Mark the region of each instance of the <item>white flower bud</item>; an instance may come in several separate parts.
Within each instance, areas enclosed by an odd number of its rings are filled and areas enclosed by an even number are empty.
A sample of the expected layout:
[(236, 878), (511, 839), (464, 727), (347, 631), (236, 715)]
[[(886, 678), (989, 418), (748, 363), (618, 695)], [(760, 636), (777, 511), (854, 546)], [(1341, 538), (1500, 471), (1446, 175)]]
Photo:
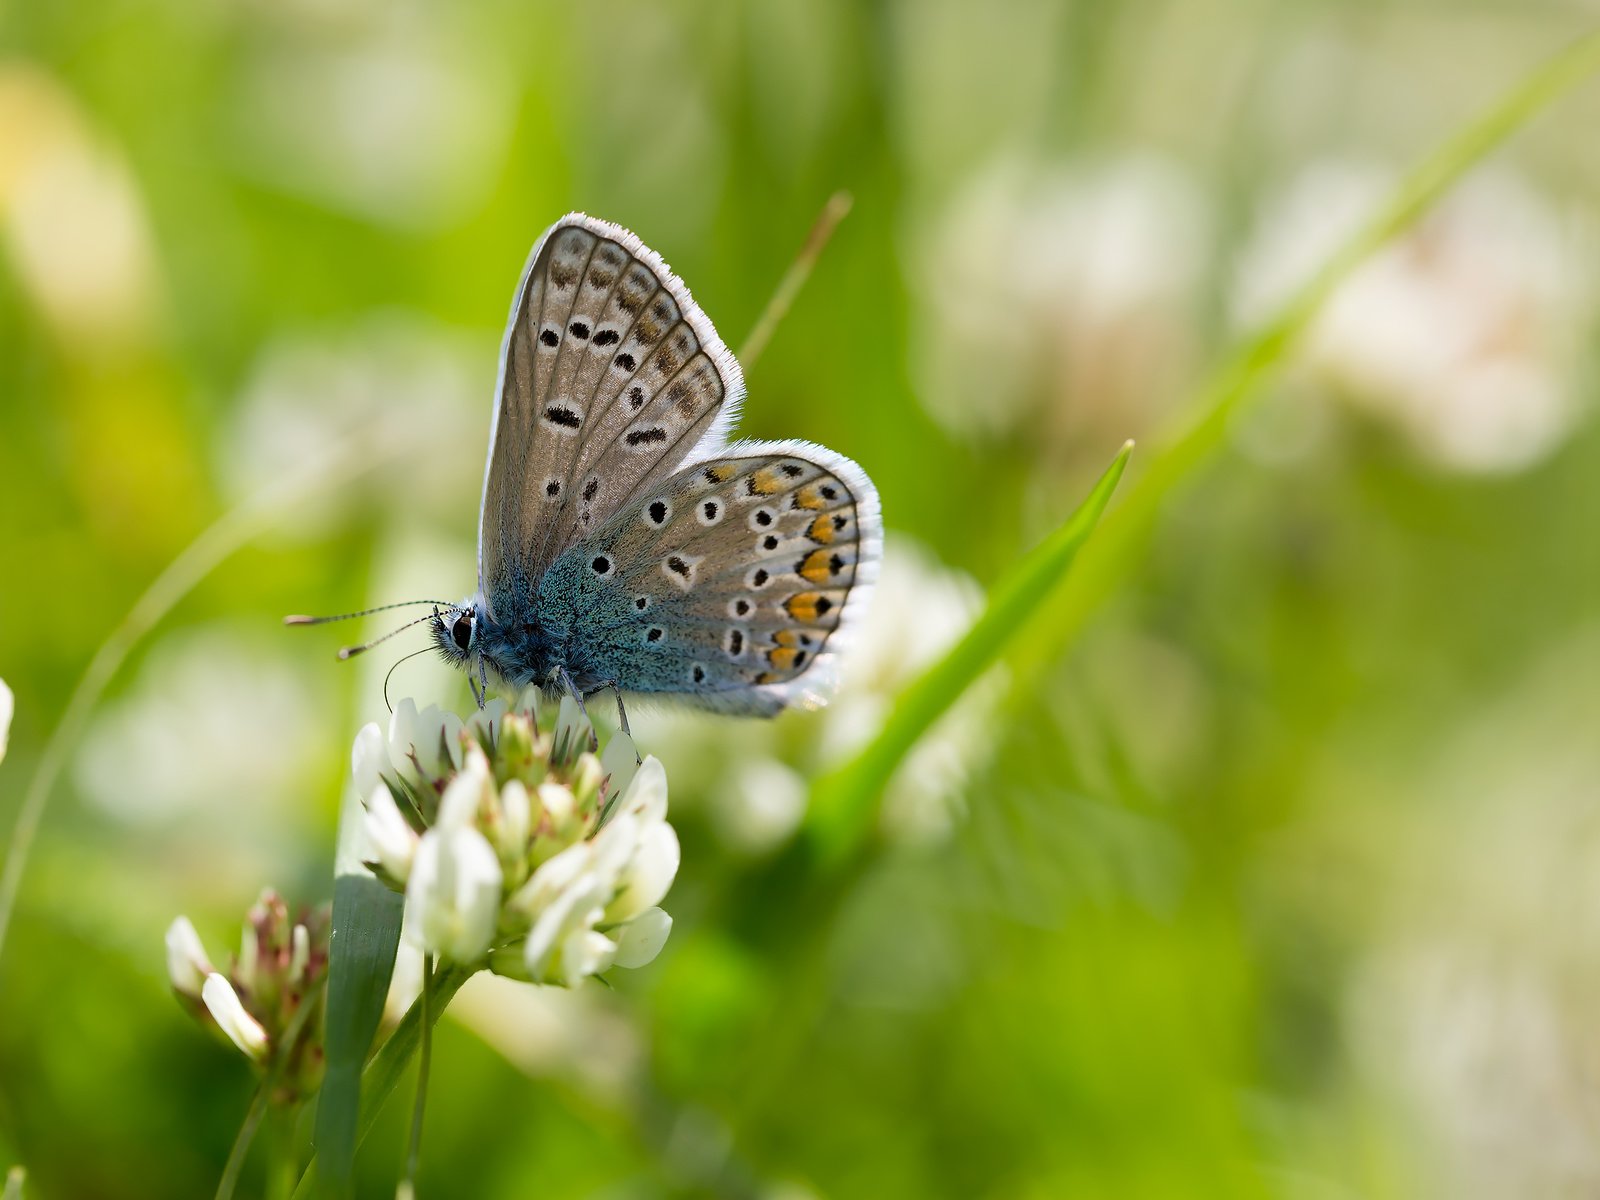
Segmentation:
[(502, 818), (500, 833), (500, 850), (503, 857), (522, 857), (526, 855), (532, 828), (532, 804), (525, 785), (519, 780), (513, 779), (508, 781), (500, 791), (500, 803)]
[(259, 1062), (264, 1060), (268, 1047), (268, 1036), (264, 1028), (245, 1009), (233, 987), (225, 977), (213, 971), (205, 979), (201, 992), (202, 999), (217, 1024), (235, 1045), (252, 1060)]
[(199, 1000), (206, 977), (214, 971), (192, 922), (182, 915), (173, 921), (165, 935), (169, 978), (175, 991)]
[(477, 823), (485, 808), (494, 803), (492, 770), (480, 747), (472, 746), (467, 755), (464, 767), (451, 780), (441, 797), (436, 826), (442, 828), (466, 827)]
[(542, 812), (549, 820), (551, 826), (559, 835), (569, 831), (575, 818), (576, 810), (576, 800), (571, 790), (563, 784), (548, 781), (538, 785), (537, 794)]
[(474, 963), (486, 952), (495, 932), (501, 897), (502, 872), (492, 847), (482, 833), (470, 826), (440, 827), (430, 830), (418, 843), (406, 891), (405, 922), (409, 937), (425, 951), (459, 963)]
[(296, 924), (293, 928), (291, 936), (291, 956), (287, 979), (293, 985), (297, 985), (302, 979), (310, 960), (310, 933), (304, 924)]
[(379, 782), (366, 802), (366, 811), (361, 830), (366, 844), (362, 856), (365, 861), (379, 863), (388, 874), (397, 881), (403, 882), (409, 877), (419, 838), (401, 813), (388, 788)]
[(645, 966), (656, 958), (669, 936), (673, 924), (671, 916), (659, 907), (647, 909), (621, 928), (613, 931), (617, 944), (614, 960), (617, 966), (630, 969)]
[(235, 978), (248, 990), (254, 991), (257, 984), (257, 972), (260, 956), (259, 940), (257, 931), (253, 923), (247, 919), (243, 927), (240, 950), (233, 973)]

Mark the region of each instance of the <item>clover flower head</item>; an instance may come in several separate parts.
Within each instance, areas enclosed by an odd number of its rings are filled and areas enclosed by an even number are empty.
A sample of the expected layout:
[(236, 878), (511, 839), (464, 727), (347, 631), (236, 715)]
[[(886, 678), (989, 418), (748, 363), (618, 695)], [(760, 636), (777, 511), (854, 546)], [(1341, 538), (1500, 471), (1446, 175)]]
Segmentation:
[(497, 700), (464, 722), (431, 706), (420, 711), (407, 699), (395, 710), (387, 736), (374, 724), (359, 732), (352, 755), (353, 775), (365, 809), (362, 837), (367, 865), (392, 888), (406, 893), (404, 936), (424, 952), (464, 966), (486, 965), (498, 973), (527, 981), (572, 986), (613, 966), (640, 967), (654, 959), (669, 934), (672, 919), (658, 906), (673, 882), (680, 858), (677, 837), (668, 822), (666, 772), (654, 757), (639, 762), (629, 737), (617, 734), (598, 757), (594, 729), (571, 697), (557, 706), (541, 705), (532, 689), (511, 706)]
[(268, 888), (246, 916), (239, 952), (225, 973), (213, 966), (192, 923), (182, 915), (173, 921), (166, 934), (168, 976), (179, 999), (199, 1021), (223, 1036), (261, 1068), (281, 1054), (283, 1066), (277, 1081), (281, 1097), (294, 1100), (312, 1094), (319, 1085), (325, 1062), (318, 1019), (327, 975), (331, 911), (326, 905), (292, 915), (282, 898)]

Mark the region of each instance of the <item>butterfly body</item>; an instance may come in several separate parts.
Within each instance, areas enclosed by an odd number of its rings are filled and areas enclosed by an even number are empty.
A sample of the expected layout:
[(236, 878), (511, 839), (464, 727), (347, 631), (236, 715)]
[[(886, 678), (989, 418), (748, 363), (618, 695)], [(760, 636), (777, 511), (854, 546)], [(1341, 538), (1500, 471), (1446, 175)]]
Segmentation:
[(434, 638), (444, 656), (482, 679), (492, 672), (513, 686), (539, 685), (669, 697), (710, 709), (764, 715), (825, 700), (844, 629), (859, 613), (882, 551), (877, 492), (854, 462), (804, 442), (725, 442), (744, 388), (738, 365), (680, 281), (630, 232), (576, 213), (553, 226), (535, 247), (516, 294), (502, 349), (499, 395), (492, 431), (479, 541), (480, 591), (457, 610), (434, 617)]

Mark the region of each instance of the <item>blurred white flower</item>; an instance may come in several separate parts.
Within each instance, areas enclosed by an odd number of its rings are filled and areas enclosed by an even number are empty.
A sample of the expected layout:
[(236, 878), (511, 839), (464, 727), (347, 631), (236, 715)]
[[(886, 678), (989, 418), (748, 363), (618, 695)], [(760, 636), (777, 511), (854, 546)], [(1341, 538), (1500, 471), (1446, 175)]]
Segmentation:
[(146, 337), (158, 301), (151, 236), (136, 184), (121, 157), (93, 131), (75, 99), (45, 72), (15, 60), (0, 67), (0, 126), (7, 134), (0, 160), (0, 229), (22, 289), (63, 339), (104, 349), (106, 344)]
[(433, 470), (370, 473), (343, 490), (345, 498), (324, 496), (295, 508), (293, 528), (273, 536), (300, 540), (325, 536), (362, 497), (375, 497), (400, 520), (456, 508), (475, 499), (472, 464), (482, 456), (482, 431), (460, 414), (477, 410), (484, 357), (492, 361), (493, 346), (485, 339), (449, 329), (421, 314), (381, 310), (337, 327), (278, 333), (260, 351), (220, 432), (216, 452), (220, 465), (217, 474), (235, 499), (250, 496), (339, 443), (357, 439), (376, 454), (390, 447), (424, 446)]
[(14, 712), (14, 694), (4, 680), (0, 678), (0, 761), (3, 761), (8, 747), (9, 734)]
[(512, 79), (494, 54), (487, 55), (452, 18), (455, 9), (387, 5), (344, 23), (339, 36), (287, 23), (278, 36), (249, 39), (233, 81), (233, 102), (222, 115), (231, 120), (230, 146), (235, 165), (277, 187), (369, 220), (407, 228), (433, 228), (471, 210), (493, 183), (510, 125)]
[(222, 974), (213, 972), (204, 981), (201, 993), (203, 1002), (220, 1029), (246, 1056), (259, 1063), (265, 1059), (269, 1045), (269, 1038), (264, 1027), (247, 1012), (230, 982)]
[(198, 1000), (206, 978), (214, 971), (196, 931), (188, 918), (180, 916), (173, 921), (166, 934), (167, 965), (169, 977), (174, 989), (184, 995)]
[(1027, 433), (1030, 449), (1042, 451), (1133, 437), (1152, 421), (1189, 353), (1189, 306), (1204, 258), (1206, 216), (1198, 188), (1177, 165), (1152, 154), (1056, 165), (1012, 156), (998, 158), (969, 180), (914, 246), (909, 274), (923, 314), (913, 329), (913, 370), (919, 395), (935, 417), (956, 433)]
[(1593, 952), (1600, 923), (1600, 824), (1595, 821), (1600, 742), (1592, 733), (1600, 722), (1600, 625), (1593, 622), (1554, 638), (1521, 672), (1501, 675), (1476, 704), (1463, 694), (1445, 728), (1411, 740), (1411, 762), (1373, 753), (1373, 728), (1328, 741), (1323, 779), (1310, 781), (1305, 794), (1327, 798), (1277, 839), (1278, 895), (1264, 901), (1277, 913), (1312, 904), (1311, 929), (1359, 929), (1362, 936), (1337, 965), (1314, 964), (1343, 983), (1336, 1037), (1352, 1092), (1385, 1118), (1394, 1136), (1385, 1148), (1419, 1184), (1408, 1191), (1460, 1200), (1600, 1194), (1600, 1142), (1594, 1137), (1594, 1081), (1600, 1065), (1600, 961)]
[[(1304, 351), (1307, 371), (1345, 402), (1399, 431), (1423, 457), (1440, 466), (1465, 471), (1511, 471), (1537, 463), (1564, 439), (1580, 415), (1578, 376), (1583, 338), (1594, 322), (1598, 257), (1592, 231), (1565, 220), (1522, 180), (1504, 173), (1473, 175), (1426, 217), (1364, 263), (1328, 300)], [(1238, 266), (1234, 312), (1243, 325), (1258, 323), (1311, 275), (1381, 202), (1393, 184), (1389, 173), (1373, 167), (1332, 160), (1308, 167), (1269, 202)]]
[(804, 815), (807, 796), (806, 782), (798, 771), (776, 758), (764, 755), (730, 762), (724, 783), (717, 791), (718, 830), (726, 841), (747, 853), (760, 854), (783, 842), (796, 830)]
[[(101, 710), (75, 759), (75, 779), (90, 804), (130, 825), (155, 826), (182, 822), (188, 831), (202, 826), (243, 852), (259, 854), (272, 848), (274, 839), (294, 834), (295, 823), (320, 819), (307, 805), (285, 804), (285, 798), (312, 794), (327, 745), (310, 681), (313, 666), (270, 646), (257, 634), (219, 627), (176, 633), (155, 646), (129, 690)], [(250, 705), (239, 704), (240, 687), (249, 689)]]
[[(613, 965), (640, 966), (654, 958), (671, 925), (657, 907), (676, 875), (681, 851), (667, 819), (666, 773), (653, 757), (635, 767), (631, 741), (619, 735), (603, 760), (590, 751), (594, 729), (570, 697), (540, 722), (536, 690), (530, 690), (512, 709), (497, 700), (464, 723), (432, 707), (418, 712), (409, 699), (396, 708), (387, 740), (371, 725), (357, 734), (351, 767), (366, 810), (361, 829), (369, 866), (406, 895), (404, 930), (408, 943), (465, 966), (481, 964), (518, 979), (571, 986)], [(401, 795), (416, 821), (401, 811)]]

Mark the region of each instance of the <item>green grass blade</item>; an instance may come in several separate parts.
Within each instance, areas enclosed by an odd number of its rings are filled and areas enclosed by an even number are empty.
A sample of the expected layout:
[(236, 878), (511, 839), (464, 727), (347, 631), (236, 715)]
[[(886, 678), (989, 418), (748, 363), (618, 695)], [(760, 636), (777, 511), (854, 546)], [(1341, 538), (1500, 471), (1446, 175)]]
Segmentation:
[[(293, 1193), (294, 1198), (349, 1193), (354, 1150), (366, 1137), (384, 1104), (397, 1087), (421, 1041), (421, 1004), (415, 1002), (363, 1072), (358, 1074), (360, 1099), (359, 1114), (350, 1109), (351, 1129), (350, 1157), (337, 1181), (333, 1173), (340, 1167), (330, 1160), (319, 1137), (317, 1145), (318, 1153), (308, 1165)], [(458, 990), (471, 977), (472, 969), (446, 968), (436, 977), (430, 1014), (434, 1024)], [(325, 1083), (322, 1100), (326, 1104), (327, 1092)]]
[(1079, 550), (1094, 529), (1122, 475), (1132, 449), (1132, 442), (1126, 444), (1074, 514), (1038, 546), (996, 587), (983, 614), (956, 646), (903, 692), (879, 736), (850, 764), (816, 782), (808, 818), (808, 832), (823, 861), (834, 861), (863, 841), (889, 778), (913, 746), (950, 707), (1027, 630), (1071, 566)]
[[(1286, 304), (1219, 367), (1175, 433), (1159, 442), (1142, 475), (1084, 553), (1070, 581), (1056, 593), (1042, 631), (1046, 641), (1027, 666), (1035, 672), (1056, 659), (1098, 605), (1131, 570), (1161, 512), (1177, 490), (1224, 445), (1231, 422), (1293, 354), (1330, 297), (1366, 258), (1413, 224), (1473, 167), (1567, 92), (1600, 69), (1600, 31), (1576, 41), (1524, 78), (1493, 106), (1426, 157), (1402, 179), (1376, 214), (1358, 230)], [(1016, 677), (1018, 695), (1027, 692), (1027, 672)]]
[(46, 744), (19, 808), (0, 868), (0, 954), (4, 946), (30, 853), (58, 777), (80, 744), (94, 707), (136, 646), (180, 601), (225, 560), (274, 525), (297, 505), (423, 447), (414, 430), (408, 428), (373, 438), (368, 432), (346, 439), (296, 473), (273, 483), (216, 519), (167, 565), (95, 652)]
[(314, 1130), (324, 1196), (349, 1196), (356, 1149), (360, 1139), (360, 1115), (363, 1068), (384, 1007), (399, 942), (403, 897), (367, 874), (346, 874), (335, 880), (326, 1023), (327, 1072), (320, 1094)]

